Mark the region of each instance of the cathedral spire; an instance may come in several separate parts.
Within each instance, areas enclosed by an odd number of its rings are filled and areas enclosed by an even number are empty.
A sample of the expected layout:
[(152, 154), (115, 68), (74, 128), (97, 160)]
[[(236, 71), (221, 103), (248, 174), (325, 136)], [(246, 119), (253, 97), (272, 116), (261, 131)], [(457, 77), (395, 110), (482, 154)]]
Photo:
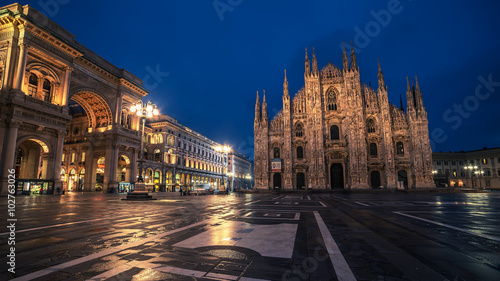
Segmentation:
[(353, 71), (357, 71), (358, 69), (357, 63), (356, 56), (354, 49), (353, 43), (351, 40), (351, 68)]
[(259, 122), (261, 118), (261, 114), (260, 101), (259, 94), (257, 90), (257, 94), (255, 108), (255, 121), (258, 122)]
[(312, 66), (312, 70), (313, 74), (317, 74), (318, 73), (318, 69), (317, 60), (315, 54), (315, 49), (313, 45), (313, 51)]
[(406, 92), (407, 100), (407, 111), (413, 111), (414, 109), (414, 98), (412, 89), (410, 86), (409, 79), (407, 76), (407, 94)]
[(305, 49), (305, 75), (309, 75), (310, 73), (310, 66), (308, 57), (307, 46)]
[(284, 77), (283, 90), (283, 94), (285, 97), (289, 97), (288, 82), (287, 80), (286, 69), (284, 71)]
[(268, 120), (267, 103), (266, 101), (265, 90), (264, 91), (263, 101), (262, 108), (262, 121), (267, 122)]
[(418, 80), (416, 75), (415, 78), (415, 82), (416, 82), (414, 94), (415, 94), (415, 105), (417, 109), (417, 110), (421, 111), (424, 110), (423, 103), (422, 94), (419, 85)]
[(349, 69), (349, 65), (348, 58), (346, 52), (345, 45), (345, 41), (343, 44), (343, 69), (344, 71), (348, 71)]
[(386, 90), (386, 88), (383, 74), (380, 63), (380, 61), (378, 58), (378, 81), (379, 89), (384, 90)]

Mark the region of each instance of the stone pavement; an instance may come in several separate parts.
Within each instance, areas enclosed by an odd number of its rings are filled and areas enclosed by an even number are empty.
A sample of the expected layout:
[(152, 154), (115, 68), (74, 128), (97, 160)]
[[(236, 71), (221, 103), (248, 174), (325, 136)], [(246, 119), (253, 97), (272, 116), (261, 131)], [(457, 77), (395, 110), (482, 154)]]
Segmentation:
[[(158, 200), (137, 202), (121, 201), (125, 195), (111, 194), (78, 194), (16, 197), (16, 209), (18, 221), (16, 227), (16, 273), (11, 275), (3, 265), (1, 275), (8, 280), (285, 280), (500, 280), (499, 227), (498, 211), (500, 193), (472, 194), (358, 194), (354, 195), (332, 194), (236, 194), (180, 197), (177, 193), (152, 193)], [(9, 232), (2, 232), (2, 249), (7, 249), (6, 240)], [(0, 207), (7, 210), (5, 198), (0, 198)], [(0, 260), (4, 266), (8, 260), (4, 254)]]

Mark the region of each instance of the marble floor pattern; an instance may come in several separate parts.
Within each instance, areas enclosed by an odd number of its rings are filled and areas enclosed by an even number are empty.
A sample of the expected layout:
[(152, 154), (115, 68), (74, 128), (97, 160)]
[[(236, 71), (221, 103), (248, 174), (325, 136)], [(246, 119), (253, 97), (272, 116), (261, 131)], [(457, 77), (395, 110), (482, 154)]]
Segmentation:
[(292, 256), (297, 230), (297, 224), (290, 224), (286, 223), (267, 225), (252, 224), (239, 221), (228, 221), (199, 234), (173, 245), (174, 246), (194, 249), (195, 248), (211, 246), (234, 246), (246, 248), (253, 250), (264, 256), (282, 258), (291, 258)]

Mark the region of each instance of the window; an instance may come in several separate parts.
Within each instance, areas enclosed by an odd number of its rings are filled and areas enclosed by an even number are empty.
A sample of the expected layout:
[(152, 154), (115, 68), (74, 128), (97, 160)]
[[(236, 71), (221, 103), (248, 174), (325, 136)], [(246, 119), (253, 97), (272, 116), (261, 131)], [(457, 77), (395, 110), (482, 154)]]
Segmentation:
[(483, 165), (484, 164), (488, 164), (488, 160), (485, 158), (483, 159), (482, 160)]
[(368, 119), (367, 122), (367, 132), (370, 133), (374, 133), (376, 132), (375, 121), (372, 119)]
[(489, 177), (491, 176), (491, 174), (490, 170), (485, 170), (484, 172), (484, 176)]
[(450, 173), (449, 169), (445, 169), (445, 175), (448, 176), (450, 175)]
[(463, 171), (460, 172), (460, 177), (465, 177), (465, 172)]
[(148, 160), (148, 152), (146, 148), (144, 148), (143, 153), (143, 158), (144, 160)]
[(85, 162), (85, 158), (86, 154), (85, 152), (82, 152), (81, 158), (81, 162)]
[(157, 148), (154, 152), (155, 161), (158, 162), (162, 161), (160, 159), (161, 153), (160, 155), (160, 150), (158, 149)]
[(334, 125), (330, 127), (330, 139), (333, 140), (339, 140), (340, 138), (339, 127), (335, 125)]
[(74, 163), (75, 161), (75, 153), (72, 153), (71, 156), (71, 163)]
[(463, 165), (464, 163), (461, 159), (459, 162), (459, 165)]
[(452, 165), (456, 165), (456, 161), (452, 161), (452, 163), (451, 161)]
[(42, 89), (43, 91), (44, 97), (44, 101), (51, 102), (51, 86), (50, 81), (45, 79), (43, 83)]
[(457, 173), (456, 169), (453, 169), (453, 177), (457, 177)]
[(337, 97), (336, 93), (332, 90), (331, 89), (328, 93), (327, 102), (327, 106), (329, 111), (336, 111), (337, 109)]
[(303, 135), (303, 127), (301, 123), (297, 123), (295, 131), (296, 131), (296, 137), (302, 137)]
[(498, 169), (497, 174), (499, 177), (500, 175), (500, 169)]
[(500, 157), (498, 157), (497, 160), (498, 163), (500, 163)]
[(436, 161), (437, 166), (438, 165), (441, 165), (441, 161)]
[(34, 97), (36, 96), (36, 94), (38, 86), (38, 77), (34, 74), (32, 73), (29, 78), (28, 89), (28, 95)]
[(445, 160), (444, 163), (444, 165), (448, 165), (449, 162)]
[(303, 148), (302, 146), (298, 146), (297, 149), (297, 157), (298, 159), (302, 159), (303, 157)]
[(377, 148), (377, 144), (373, 143), (370, 143), (370, 147), (369, 148), (371, 157), (372, 156), (377, 156), (378, 154)]
[(280, 158), (280, 149), (277, 147), (276, 146), (273, 150), (273, 158)]
[(397, 142), (396, 147), (396, 153), (399, 155), (404, 155), (404, 146), (403, 142)]

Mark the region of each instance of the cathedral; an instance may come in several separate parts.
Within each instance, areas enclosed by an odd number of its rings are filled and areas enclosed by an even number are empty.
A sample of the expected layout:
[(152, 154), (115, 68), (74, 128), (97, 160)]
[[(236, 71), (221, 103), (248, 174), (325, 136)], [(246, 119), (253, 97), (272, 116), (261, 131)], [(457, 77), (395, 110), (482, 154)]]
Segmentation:
[(434, 187), (432, 172), (432, 154), (429, 139), (427, 113), (423, 104), (422, 94), (416, 76), (415, 82), (407, 80), (407, 108), (405, 113), (402, 104), (398, 107), (389, 102), (387, 90), (379, 61), (378, 74), (378, 89), (373, 89), (360, 81), (360, 74), (354, 51), (350, 54), (350, 63), (344, 46), (342, 70), (330, 63), (319, 70), (313, 49), (311, 64), (306, 49), (305, 62), (304, 86), (290, 99), (286, 70), (283, 85), (283, 108), (269, 121), (265, 93), (261, 104), (258, 92), (255, 108), (254, 135), (255, 144), (254, 165), (255, 189), (340, 189), (397, 188), (406, 189)]

